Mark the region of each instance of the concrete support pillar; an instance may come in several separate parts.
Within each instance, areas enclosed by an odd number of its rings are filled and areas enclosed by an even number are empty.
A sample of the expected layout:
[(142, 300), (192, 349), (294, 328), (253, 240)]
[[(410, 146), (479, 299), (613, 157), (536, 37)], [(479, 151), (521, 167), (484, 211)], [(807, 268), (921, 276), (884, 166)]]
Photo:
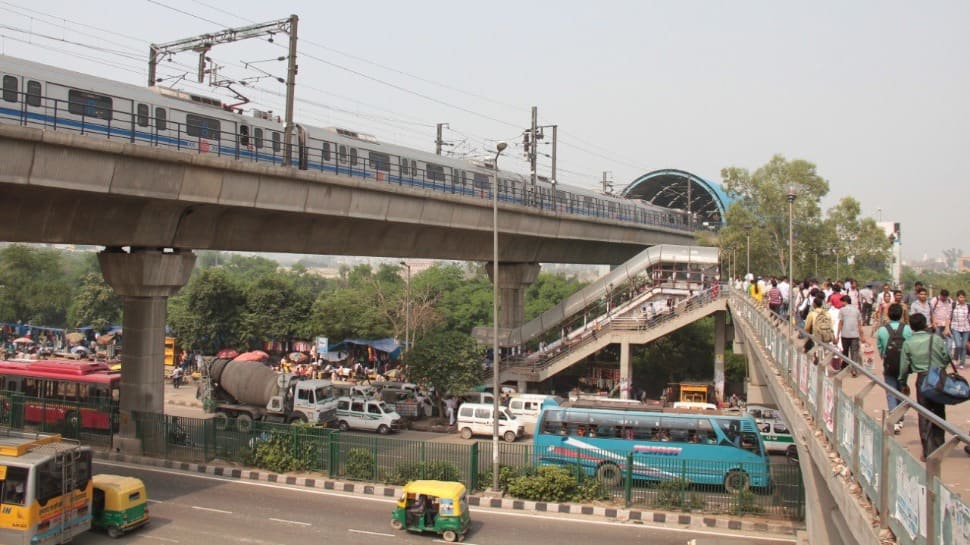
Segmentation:
[(630, 393), (632, 389), (632, 364), (630, 358), (630, 342), (625, 340), (620, 343), (620, 399), (630, 399)]
[(156, 249), (132, 249), (131, 254), (118, 249), (108, 249), (98, 254), (103, 275), (106, 281), (124, 300), (123, 334), (124, 344), (120, 399), (120, 426), (116, 444), (123, 452), (140, 453), (141, 447), (136, 435), (132, 412), (163, 412), (164, 390), (164, 342), (167, 298), (176, 293), (189, 279), (196, 257), (191, 251), (164, 252)]
[(523, 393), (527, 393), (527, 389), (528, 381), (524, 380), (518, 380), (517, 383), (517, 392), (521, 394)]
[[(499, 263), (499, 279), (497, 283), (500, 293), (499, 328), (514, 328), (524, 324), (524, 311), (525, 293), (528, 288), (536, 279), (540, 270), (540, 265), (536, 263)], [(494, 285), (492, 261), (485, 267)]]
[(726, 312), (720, 311), (714, 314), (715, 320), (714, 343), (714, 382), (718, 401), (724, 401), (724, 391), (725, 375), (724, 371), (725, 359), (726, 329)]

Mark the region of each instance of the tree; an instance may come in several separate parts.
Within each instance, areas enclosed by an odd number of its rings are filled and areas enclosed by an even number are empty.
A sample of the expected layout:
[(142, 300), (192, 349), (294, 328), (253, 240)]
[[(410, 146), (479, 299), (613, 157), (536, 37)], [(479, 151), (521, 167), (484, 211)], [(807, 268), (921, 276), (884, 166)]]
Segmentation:
[(243, 291), (245, 302), (241, 310), (239, 336), (249, 347), (260, 346), (262, 341), (288, 341), (297, 336), (297, 332), (301, 327), (303, 318), (308, 312), (314, 300), (301, 298), (295, 289), (291, 278), (287, 275), (265, 275), (254, 279)]
[(963, 250), (958, 248), (950, 248), (943, 251), (944, 257), (946, 264), (947, 270), (953, 270), (957, 268), (957, 263), (960, 258), (964, 255)]
[(223, 268), (211, 268), (192, 278), (180, 294), (169, 299), (169, 322), (175, 335), (179, 338), (182, 345), (212, 354), (223, 348), (239, 346), (240, 315), (245, 299), (242, 289), (231, 279), (229, 273)]
[(458, 394), (466, 392), (481, 381), (482, 355), (475, 341), (469, 335), (455, 331), (435, 330), (418, 339), (408, 354), (406, 365), (408, 377), (414, 382), (431, 386), (438, 394), (439, 414), (443, 414), (442, 400), (445, 394)]
[(109, 325), (121, 323), (122, 317), (123, 301), (105, 281), (100, 272), (92, 272), (85, 275), (68, 311), (68, 327), (79, 327), (90, 326), (99, 331), (105, 330)]
[(15, 244), (0, 250), (0, 300), (0, 320), (7, 322), (18, 322), (53, 327), (65, 327), (67, 320), (67, 311), (71, 298), (71, 283), (66, 273), (64, 260), (60, 251), (43, 248), (34, 248), (23, 245)]
[(890, 256), (891, 243), (883, 231), (872, 218), (861, 218), (861, 204), (853, 197), (844, 197), (839, 203), (828, 211), (824, 225), (823, 236), (833, 250), (830, 258), (824, 261), (825, 265), (819, 272), (831, 277), (851, 277), (864, 281), (885, 278)]
[(818, 250), (818, 226), (821, 222), (820, 199), (829, 192), (829, 183), (817, 174), (815, 165), (805, 160), (786, 160), (782, 155), (775, 155), (768, 163), (751, 174), (747, 169), (732, 167), (722, 169), (721, 174), (726, 192), (735, 199), (725, 214), (727, 226), (720, 232), (720, 249), (736, 248), (740, 261), (745, 254), (750, 235), (752, 269), (763, 274), (788, 275), (788, 202), (789, 184), (796, 188), (797, 195), (793, 203), (794, 233), (799, 242), (796, 254), (800, 265), (797, 269), (802, 271), (808, 256)]
[(525, 320), (529, 321), (537, 317), (586, 285), (574, 277), (566, 277), (562, 275), (545, 273), (540, 273), (535, 281), (528, 289), (526, 293), (525, 310)]

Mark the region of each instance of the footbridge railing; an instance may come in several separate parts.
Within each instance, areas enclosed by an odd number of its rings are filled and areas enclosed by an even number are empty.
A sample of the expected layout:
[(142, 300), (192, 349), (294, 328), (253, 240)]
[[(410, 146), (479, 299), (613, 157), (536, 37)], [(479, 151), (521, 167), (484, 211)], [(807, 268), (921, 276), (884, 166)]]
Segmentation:
[[(966, 480), (966, 458), (947, 456), (959, 444), (970, 444), (970, 437), (955, 425), (940, 419), (886, 383), (863, 363), (844, 359), (832, 344), (819, 343), (806, 353), (802, 341), (808, 334), (789, 325), (739, 291), (731, 290), (728, 304), (735, 326), (735, 337), (743, 341), (746, 355), (759, 369), (767, 387), (792, 427), (801, 457), (800, 461), (808, 495), (806, 519), (811, 544), (861, 543), (940, 544), (970, 543), (970, 507), (959, 495), (962, 490), (955, 481)], [(942, 427), (950, 438), (923, 462), (895, 438), (893, 427), (911, 409)], [(892, 413), (886, 409), (886, 391), (903, 401)], [(834, 357), (846, 361), (849, 366), (839, 371), (828, 364)], [(853, 371), (864, 378), (849, 378)]]

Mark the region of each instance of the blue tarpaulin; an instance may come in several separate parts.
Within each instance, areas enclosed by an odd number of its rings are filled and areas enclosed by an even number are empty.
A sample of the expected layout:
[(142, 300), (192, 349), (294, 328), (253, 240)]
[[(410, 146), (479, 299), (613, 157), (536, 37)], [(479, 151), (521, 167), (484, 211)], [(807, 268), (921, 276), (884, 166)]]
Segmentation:
[(397, 359), (400, 354), (400, 345), (392, 338), (385, 338), (381, 339), (346, 339), (336, 344), (329, 347), (330, 354), (332, 353), (349, 350), (351, 346), (370, 346), (379, 351), (387, 353), (392, 361)]

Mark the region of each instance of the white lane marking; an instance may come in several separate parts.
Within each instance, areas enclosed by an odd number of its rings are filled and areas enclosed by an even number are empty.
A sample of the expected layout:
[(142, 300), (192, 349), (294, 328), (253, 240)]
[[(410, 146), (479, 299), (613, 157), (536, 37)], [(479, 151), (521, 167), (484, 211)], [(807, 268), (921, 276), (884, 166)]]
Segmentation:
[(272, 521), (288, 524), (291, 524), (303, 526), (312, 526), (312, 524), (310, 523), (285, 519), (273, 518), (268, 519)]
[(164, 503), (163, 501), (154, 499), (148, 499), (147, 502), (150, 503), (158, 503), (156, 504)]
[(226, 514), (232, 514), (232, 512), (230, 511), (204, 507), (198, 506), (191, 506), (192, 509), (206, 511), (219, 513)]
[[(439, 539), (434, 539), (433, 542), (446, 543), (450, 543), (446, 541)], [(463, 545), (475, 545), (477, 544), (467, 542), (463, 542)]]
[(369, 531), (352, 529), (348, 529), (349, 532), (369, 535), (373, 535), (387, 537), (395, 537), (395, 535), (393, 534), (382, 533)]
[(161, 537), (155, 536), (146, 533), (140, 534), (146, 538), (158, 540), (173, 543), (179, 543), (179, 541), (178, 540)]
[[(634, 524), (612, 520), (590, 520), (558, 517), (525, 512), (519, 513), (479, 506), (475, 506), (473, 512), (486, 512), (491, 515), (514, 517), (527, 517), (553, 521), (561, 523), (565, 522), (578, 524), (599, 525), (636, 530), (647, 528), (658, 531), (668, 531), (678, 533), (693, 533), (698, 535), (719, 537), (726, 536), (751, 539), (796, 543), (796, 539), (784, 536), (758, 536), (742, 530), (735, 533), (717, 532), (684, 528), (671, 528), (663, 526), (656, 526), (646, 523)], [(240, 480), (235, 478), (207, 475), (190, 472), (100, 460), (95, 460), (97, 464), (113, 467), (136, 469), (142, 471), (182, 476), (234, 484), (288, 490), (317, 495), (384, 503), (397, 503), (397, 499), (393, 498), (362, 496), (349, 493), (332, 492), (309, 488), (301, 488), (297, 485), (291, 486), (280, 483)]]

